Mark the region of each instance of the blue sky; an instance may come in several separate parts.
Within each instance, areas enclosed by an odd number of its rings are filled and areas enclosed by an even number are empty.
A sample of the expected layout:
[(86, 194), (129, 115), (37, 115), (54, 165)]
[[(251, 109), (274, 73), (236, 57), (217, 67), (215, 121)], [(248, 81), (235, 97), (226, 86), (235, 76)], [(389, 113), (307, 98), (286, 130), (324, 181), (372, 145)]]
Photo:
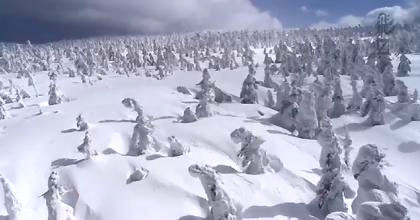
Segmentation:
[[(273, 16), (278, 18), (282, 22), (284, 27), (305, 27), (320, 21), (322, 20), (333, 23), (337, 21), (340, 17), (348, 15), (362, 16), (366, 15), (369, 11), (382, 7), (400, 5), (398, 6), (406, 7), (408, 3), (404, 0), (252, 0), (253, 4), (260, 9), (269, 11)], [(320, 13), (316, 14), (317, 9), (326, 12), (326, 14)], [(302, 6), (306, 7), (307, 11), (302, 10)]]

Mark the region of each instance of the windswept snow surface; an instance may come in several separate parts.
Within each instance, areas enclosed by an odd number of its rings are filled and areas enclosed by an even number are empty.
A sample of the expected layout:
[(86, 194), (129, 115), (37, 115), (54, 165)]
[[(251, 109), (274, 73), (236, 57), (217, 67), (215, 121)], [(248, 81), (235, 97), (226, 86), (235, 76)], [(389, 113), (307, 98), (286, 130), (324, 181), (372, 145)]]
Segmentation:
[[(315, 186), (320, 178), (319, 158), (321, 148), (317, 141), (299, 139), (286, 130), (273, 125), (267, 119), (277, 112), (263, 106), (266, 89), (259, 88), (260, 105), (242, 105), (236, 102), (229, 104), (211, 104), (216, 116), (185, 124), (177, 121), (187, 106), (194, 109), (198, 101), (192, 97), (176, 92), (177, 85), (192, 88), (201, 80), (201, 73), (176, 71), (173, 75), (161, 80), (139, 76), (128, 77), (111, 74), (90, 85), (81, 83), (79, 78), (58, 77), (57, 86), (71, 101), (48, 107), (48, 77), (45, 71), (34, 76), (35, 83), (42, 96), (25, 100), (26, 108), (13, 109), (13, 105), (5, 105), (10, 116), (5, 120), (0, 121), (0, 172), (12, 182), (23, 206), (24, 219), (47, 219), (47, 208), (41, 195), (47, 190), (47, 179), (53, 169), (61, 174), (61, 182), (70, 192), (65, 198), (66, 202), (74, 208), (76, 220), (132, 220), (145, 219), (156, 220), (179, 219), (183, 220), (204, 219), (207, 214), (207, 198), (199, 180), (190, 176), (187, 168), (193, 164), (208, 164), (220, 172), (227, 192), (241, 207), (244, 219), (288, 219), (311, 220), (317, 218), (310, 215), (306, 206), (315, 196)], [(399, 183), (400, 198), (409, 211), (412, 220), (420, 219), (420, 155), (420, 122), (404, 122), (387, 110), (385, 126), (365, 127), (360, 124), (364, 119), (357, 115), (347, 114), (333, 121), (337, 135), (344, 135), (346, 124), (352, 138), (355, 149), (350, 156), (353, 160), (359, 147), (367, 143), (376, 144), (386, 153), (388, 165), (384, 169), (391, 179)], [(155, 127), (155, 137), (165, 145), (168, 137), (173, 135), (191, 148), (188, 154), (177, 157), (167, 157), (165, 146), (157, 152), (136, 157), (126, 156), (135, 120), (136, 114), (123, 106), (120, 102), (127, 97), (135, 98), (144, 108), (145, 114), (152, 116)], [(239, 160), (236, 156), (241, 147), (230, 140), (230, 133), (238, 127), (244, 127), (266, 140), (262, 146), (267, 153), (281, 160), (284, 167), (278, 172), (255, 175), (247, 175), (242, 172)], [(216, 85), (226, 92), (238, 96), (248, 71), (245, 66), (235, 70), (211, 71), (212, 79), (216, 81)], [(77, 149), (84, 139), (84, 133), (76, 130), (76, 117), (81, 113), (89, 125), (89, 133), (92, 140), (91, 147), (100, 154), (87, 161)], [(409, 77), (403, 79), (410, 89), (420, 89), (420, 55), (410, 55), (413, 71)], [(135, 167), (143, 167), (150, 171), (146, 179), (129, 184), (125, 183)], [(346, 102), (352, 97), (349, 77), (343, 77), (343, 86)], [(34, 95), (32, 88), (27, 87), (25, 79), (13, 81)], [(350, 173), (345, 173), (350, 185), (356, 191), (358, 186)], [(258, 67), (257, 80), (263, 80), (263, 67)], [(262, 51), (258, 51), (258, 62), (262, 64)], [(0, 205), (0, 216), (6, 214), (4, 207)], [(4, 80), (15, 75), (2, 75)]]

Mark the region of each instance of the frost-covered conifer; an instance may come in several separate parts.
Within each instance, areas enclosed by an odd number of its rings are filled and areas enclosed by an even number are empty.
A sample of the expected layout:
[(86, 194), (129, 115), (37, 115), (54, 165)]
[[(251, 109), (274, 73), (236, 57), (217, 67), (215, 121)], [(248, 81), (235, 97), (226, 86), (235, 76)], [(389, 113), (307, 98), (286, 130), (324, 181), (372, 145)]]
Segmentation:
[(348, 103), (347, 110), (350, 111), (356, 111), (360, 110), (361, 107), (363, 103), (363, 99), (359, 92), (357, 88), (357, 81), (353, 79), (351, 80), (352, 92), (353, 92), (352, 97), (349, 104)]
[(48, 95), (49, 93), (49, 99), (48, 101), (49, 105), (53, 105), (60, 104), (62, 101), (62, 99), (59, 94), (57, 90), (57, 86), (56, 86), (55, 82), (52, 81), (50, 85)]
[(410, 220), (409, 215), (408, 217), (408, 212), (407, 208), (402, 205), (401, 203), (397, 202), (386, 203), (378, 202), (366, 202), (362, 204), (361, 204), (358, 210), (356, 219), (359, 220), (377, 220), (375, 219), (382, 220)]
[(385, 101), (384, 97), (382, 93), (378, 92), (379, 93), (374, 94), (370, 105), (371, 105), (368, 118), (366, 122), (368, 125), (373, 126), (386, 124), (385, 123), (384, 113), (385, 109)]
[(91, 139), (89, 135), (88, 131), (86, 131), (85, 134), (82, 144), (77, 147), (78, 151), (84, 154), (86, 159), (90, 159), (92, 156), (96, 155), (96, 153), (91, 147)]
[[(392, 71), (392, 65), (387, 65), (382, 75), (383, 81), (383, 91), (385, 96), (392, 96), (396, 95), (395, 82), (395, 78)], [(374, 81), (377, 82), (381, 82), (378, 80)], [(378, 74), (376, 74), (379, 76), (382, 74)]]
[(7, 214), (7, 220), (20, 220), (20, 217), (22, 206), (19, 201), (14, 190), (13, 186), (4, 176), (0, 174), (0, 183), (2, 187), (4, 196), (4, 199), (3, 199), (5, 207)]
[(376, 58), (378, 58), (377, 63), (377, 68), (379, 71), (379, 73), (384, 73), (385, 69), (386, 71), (387, 66), (391, 66), (391, 70), (392, 68), (391, 57), (390, 59), (389, 55), (380, 55)]
[(296, 128), (298, 132), (299, 137), (307, 139), (311, 139), (315, 138), (316, 132), (317, 127), (318, 129), (318, 123), (317, 116), (315, 108), (315, 102), (314, 97), (312, 93), (308, 91), (304, 91), (302, 100), (299, 105), (299, 109), (297, 114), (296, 117)]
[(369, 114), (369, 117), (366, 123), (371, 126), (380, 125), (384, 124), (384, 118), (385, 102), (383, 94), (376, 86), (375, 84), (371, 84), (370, 89), (367, 93), (366, 95), (366, 99), (362, 105), (361, 108), (361, 116), (364, 117)]
[(189, 147), (185, 146), (185, 144), (180, 142), (175, 136), (170, 136), (172, 137), (168, 137), (169, 147), (169, 156), (174, 157), (180, 156), (183, 155), (189, 151)]
[(195, 113), (197, 117), (197, 118), (201, 118), (210, 117), (213, 115), (209, 101), (208, 95), (206, 93), (201, 99), (199, 103), (196, 107), (196, 111)]
[(132, 138), (131, 138), (129, 154), (138, 156), (139, 155), (144, 154), (148, 151), (149, 151), (156, 146), (156, 142), (152, 135), (154, 130), (152, 124), (144, 118), (141, 118), (137, 123), (133, 130)]
[(267, 66), (271, 65), (273, 62), (272, 58), (267, 54), (269, 53), (265, 53), (264, 62), (263, 63)]
[(136, 122), (138, 122), (144, 118), (143, 112), (143, 108), (137, 101), (132, 98), (126, 98), (122, 100), (122, 104), (126, 107), (131, 109), (137, 113)]
[(52, 71), (48, 73), (49, 79), (52, 81), (56, 81), (58, 76), (57, 77), (57, 73), (54, 71)]
[(291, 102), (291, 100), (289, 100), (290, 90), (291, 92), (291, 87), (287, 79), (288, 78), (285, 78), (282, 84), (276, 88), (276, 93), (277, 91), (276, 98), (276, 108), (277, 110), (282, 112), (282, 110), (285, 106), (286, 108), (287, 103)]
[(401, 77), (405, 77), (409, 75), (409, 72), (411, 72), (411, 66), (410, 68), (411, 62), (405, 55), (406, 54), (402, 54), (400, 58), (400, 62), (398, 66), (398, 69), (397, 76)]
[(88, 128), (89, 127), (87, 122), (84, 119), (81, 114), (79, 114), (76, 119), (76, 125), (80, 132), (81, 131), (86, 131)]
[(272, 92), (270, 91), (272, 90), (268, 90), (267, 93), (267, 99), (265, 105), (266, 107), (270, 108), (274, 108), (275, 106), (275, 104)]
[(397, 200), (398, 193), (396, 184), (388, 180), (388, 179), (382, 172), (383, 162), (383, 158), (386, 156), (380, 152), (377, 146), (369, 144), (361, 147), (356, 158), (353, 163), (352, 170), (354, 176), (359, 184), (357, 195), (355, 199), (352, 204), (352, 209), (356, 214), (361, 204), (369, 201), (385, 203), (389, 203)]
[(191, 165), (188, 170), (191, 176), (199, 178), (207, 196), (209, 208), (208, 220), (240, 220), (240, 210), (234, 202), (229, 196), (223, 188), (223, 183), (219, 174), (212, 168), (206, 165), (207, 166)]
[(196, 114), (192, 111), (190, 107), (187, 107), (184, 111), (183, 115), (181, 119), (181, 122), (184, 123), (191, 123), (197, 121), (197, 117)]
[(336, 170), (340, 171), (341, 167), (340, 155), (342, 151), (337, 138), (334, 131), (330, 119), (323, 119), (320, 123), (320, 132), (317, 138), (318, 142), (322, 146), (321, 155), (319, 161), (323, 172), (330, 170), (336, 169)]
[(323, 85), (321, 84), (318, 92), (317, 93), (315, 105), (318, 121), (319, 122), (323, 119), (328, 118), (328, 110), (331, 109), (332, 104), (331, 93), (331, 89), (329, 85)]
[(67, 192), (64, 187), (59, 184), (59, 176), (57, 172), (53, 171), (50, 176), (48, 180), (48, 191), (42, 195), (45, 199), (48, 210), (48, 220), (75, 220), (72, 207), (62, 201), (62, 196)]
[(0, 97), (0, 120), (1, 120), (5, 119), (7, 114), (6, 111), (5, 107), (4, 106), (5, 103), (3, 99)]
[(347, 213), (343, 212), (335, 212), (331, 213), (325, 217), (325, 220), (356, 220), (353, 216)]
[(408, 88), (403, 81), (399, 80), (396, 80), (396, 86), (395, 86), (397, 93), (397, 97), (398, 103), (410, 103), (411, 101), (411, 99), (408, 92)]
[(334, 212), (343, 212), (347, 213), (348, 209), (345, 202), (345, 198), (349, 199), (354, 197), (355, 193), (345, 181), (343, 176), (341, 174), (337, 169), (332, 169), (334, 170), (329, 170), (322, 175), (321, 179), (318, 183), (316, 193), (317, 196), (313, 202), (317, 205), (321, 212), (325, 216)]
[(264, 86), (268, 88), (272, 88), (274, 87), (274, 83), (272, 78), (271, 76), (271, 72), (269, 66), (267, 66), (264, 70), (265, 75), (264, 78)]
[(350, 163), (350, 154), (353, 149), (352, 144), (352, 140), (350, 136), (348, 131), (346, 130), (345, 136), (343, 140), (342, 141), (344, 152), (344, 163), (346, 167), (346, 168), (350, 168), (351, 164)]
[(334, 87), (334, 91), (332, 99), (333, 104), (331, 108), (328, 112), (328, 116), (331, 118), (337, 118), (344, 114), (345, 113), (345, 109), (343, 93), (342, 90), (340, 80), (338, 79), (335, 83)]
[(215, 87), (214, 83), (212, 82), (211, 81), (211, 77), (209, 73), (208, 69), (204, 69), (202, 75), (202, 80), (196, 85), (200, 86), (201, 90), (201, 91), (196, 94), (196, 99), (198, 99), (200, 100), (206, 96), (207, 96), (208, 101), (213, 102), (216, 96), (214, 87)]
[(241, 143), (241, 149), (238, 154), (238, 157), (242, 159), (242, 166), (245, 171), (245, 173), (250, 174), (260, 174), (265, 172), (269, 167), (269, 160), (265, 151), (260, 147), (265, 141), (261, 138), (252, 134), (252, 133), (244, 128), (240, 128), (233, 131), (230, 136), (233, 142), (237, 144)]
[(150, 171), (143, 167), (135, 167), (133, 171), (130, 175), (126, 182), (129, 184), (133, 182), (135, 182), (143, 180), (148, 176), (149, 172)]
[(241, 103), (246, 104), (257, 104), (258, 102), (258, 96), (256, 91), (258, 88), (257, 82), (255, 78), (255, 72), (256, 74), (254, 67), (250, 64), (248, 68), (249, 73), (243, 83), (240, 95), (241, 101)]
[(412, 100), (411, 98), (411, 103), (417, 103), (418, 97), (418, 91), (416, 88), (413, 93)]

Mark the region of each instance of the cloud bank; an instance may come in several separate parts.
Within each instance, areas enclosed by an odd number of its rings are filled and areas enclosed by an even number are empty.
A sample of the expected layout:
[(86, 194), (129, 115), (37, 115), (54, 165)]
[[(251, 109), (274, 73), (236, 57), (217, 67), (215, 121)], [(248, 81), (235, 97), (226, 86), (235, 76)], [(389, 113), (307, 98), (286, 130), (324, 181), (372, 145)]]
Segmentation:
[(335, 22), (331, 22), (321, 21), (310, 26), (313, 28), (317, 28), (320, 29), (332, 27), (344, 27), (362, 25), (369, 25), (374, 24), (377, 20), (377, 18), (380, 13), (384, 13), (388, 14), (393, 18), (395, 23), (406, 24), (418, 21), (420, 18), (420, 0), (408, 0), (408, 7), (395, 6), (389, 7), (384, 7), (372, 10), (373, 11), (368, 12), (365, 16), (361, 16), (347, 15), (340, 18)]
[(282, 28), (282, 25), (278, 19), (274, 18), (267, 12), (261, 11), (254, 6), (249, 0), (131, 0), (0, 0), (0, 26), (7, 26), (8, 33), (0, 34), (0, 40), (21, 38), (22, 35), (31, 38), (45, 39), (52, 38), (64, 38), (83, 37), (99, 35), (132, 34), (153, 34), (192, 31), (215, 29), (217, 30), (260, 29)]

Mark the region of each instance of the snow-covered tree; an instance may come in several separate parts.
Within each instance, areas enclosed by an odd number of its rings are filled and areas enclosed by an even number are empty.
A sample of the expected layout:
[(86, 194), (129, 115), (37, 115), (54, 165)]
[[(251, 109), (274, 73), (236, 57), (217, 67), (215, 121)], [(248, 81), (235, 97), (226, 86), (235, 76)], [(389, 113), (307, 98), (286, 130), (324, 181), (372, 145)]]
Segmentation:
[(156, 142), (152, 135), (154, 130), (153, 125), (148, 121), (144, 118), (141, 118), (134, 127), (132, 136), (131, 138), (129, 154), (138, 156), (139, 155), (144, 154), (148, 151), (155, 147), (157, 143)]
[(91, 147), (91, 139), (89, 135), (88, 131), (86, 131), (85, 134), (82, 144), (77, 147), (78, 151), (84, 154), (85, 154), (86, 159), (90, 159), (92, 156), (96, 155), (96, 151), (94, 151)]
[(241, 219), (240, 214), (240, 209), (229, 196), (223, 188), (223, 183), (219, 174), (212, 168), (208, 166), (191, 165), (188, 170), (191, 176), (199, 178), (207, 196), (209, 208), (208, 220), (237, 220)]
[(352, 92), (353, 92), (352, 97), (349, 104), (348, 103), (347, 110), (350, 111), (356, 111), (360, 110), (361, 107), (363, 103), (363, 99), (357, 88), (357, 81), (353, 79), (351, 80)]
[(410, 103), (411, 101), (411, 99), (408, 92), (408, 88), (403, 81), (399, 80), (396, 80), (396, 86), (395, 86), (397, 93), (397, 97), (398, 103)]
[(412, 100), (411, 98), (411, 103), (417, 103), (418, 99), (418, 91), (416, 88), (413, 93)]
[(150, 171), (143, 167), (134, 167), (134, 169), (133, 171), (128, 178), (126, 182), (128, 184), (139, 181), (143, 180), (148, 176), (149, 172)]
[(48, 101), (49, 105), (53, 105), (60, 104), (62, 101), (62, 99), (57, 90), (57, 86), (56, 86), (55, 82), (51, 82), (49, 89), (48, 95), (49, 93), (49, 99)]
[(270, 57), (268, 53), (265, 53), (264, 62), (263, 63), (267, 66), (271, 65), (273, 62), (272, 58)]
[(180, 156), (185, 154), (186, 153), (190, 150), (188, 146), (185, 146), (185, 144), (181, 142), (174, 136), (170, 136), (169, 138), (168, 136), (169, 148), (169, 156), (174, 157)]
[(252, 133), (244, 128), (240, 128), (234, 130), (230, 135), (233, 142), (237, 144), (241, 144), (241, 149), (238, 154), (238, 157), (242, 159), (242, 166), (246, 174), (260, 174), (265, 172), (269, 167), (269, 159), (265, 151), (260, 147), (265, 141), (261, 138), (252, 134)]
[(271, 71), (269, 66), (266, 66), (265, 70), (264, 68), (264, 86), (268, 88), (273, 88), (274, 86), (274, 82), (271, 75)]
[(397, 202), (386, 203), (378, 202), (366, 202), (362, 204), (361, 204), (358, 210), (357, 215), (357, 220), (377, 220), (375, 219), (382, 220), (411, 220), (408, 216), (408, 212), (407, 208), (402, 205), (401, 203)]
[[(385, 96), (392, 96), (396, 95), (395, 82), (395, 78), (393, 74), (392, 65), (387, 65), (382, 75), (383, 81), (383, 91)], [(376, 82), (380, 82), (379, 78)], [(377, 74), (377, 76), (380, 76), (381, 74)]]
[(275, 108), (279, 111), (283, 112), (283, 110), (282, 109), (286, 107), (292, 100), (289, 99), (289, 97), (291, 89), (290, 83), (288, 82), (287, 78), (285, 78), (281, 85), (275, 87), (277, 93), (276, 96), (276, 106)]
[(4, 106), (4, 104), (5, 104), (3, 99), (0, 97), (0, 120), (2, 120), (6, 118), (6, 110)]
[(197, 118), (201, 118), (210, 117), (213, 115), (209, 101), (209, 99), (207, 95), (203, 96), (205, 97), (202, 97), (199, 103), (196, 107), (196, 111), (195, 113), (197, 117)]
[(275, 107), (275, 103), (274, 99), (273, 94), (270, 89), (269, 91), (268, 89), (267, 94), (267, 98), (265, 102), (265, 106), (269, 108), (273, 108)]
[(297, 114), (296, 117), (296, 128), (298, 132), (298, 135), (300, 138), (311, 139), (315, 138), (316, 132), (317, 127), (318, 129), (318, 123), (317, 116), (315, 108), (315, 102), (313, 93), (308, 91), (304, 91), (302, 100), (299, 105), (299, 109)]
[(50, 176), (48, 180), (48, 191), (42, 195), (45, 199), (48, 210), (48, 220), (75, 220), (72, 207), (62, 201), (62, 196), (68, 192), (64, 188), (64, 187), (59, 184), (59, 176), (57, 172), (53, 171)]
[(376, 93), (372, 100), (368, 118), (366, 122), (368, 125), (373, 126), (386, 124), (385, 123), (384, 113), (385, 109), (385, 101), (384, 97), (382, 93)]
[(356, 220), (356, 218), (349, 214), (344, 212), (333, 212), (326, 216), (324, 220)]
[(139, 121), (144, 119), (143, 111), (143, 107), (139, 104), (138, 103), (137, 101), (132, 98), (126, 98), (122, 100), (122, 104), (126, 107), (131, 109), (137, 113), (136, 122), (140, 122)]
[(400, 62), (398, 66), (398, 69), (397, 76), (401, 77), (405, 77), (409, 75), (409, 72), (411, 72), (411, 61), (404, 55), (406, 54), (402, 54), (400, 58)]
[(328, 118), (328, 112), (331, 108), (332, 104), (331, 94), (331, 90), (329, 85), (324, 85), (319, 82), (315, 81), (313, 85), (319, 88), (313, 88), (316, 92), (316, 99), (315, 106), (318, 122), (326, 118)]
[(220, 103), (227, 102), (231, 102), (232, 100), (231, 96), (222, 91), (221, 89), (216, 86), (214, 82), (211, 81), (211, 77), (207, 69), (203, 70), (202, 80), (196, 85), (200, 86), (201, 90), (197, 93), (195, 98), (200, 100), (206, 96), (207, 96), (208, 101), (212, 103), (216, 101), (216, 102)]
[(19, 220), (20, 218), (22, 206), (17, 197), (12, 184), (4, 176), (0, 174), (0, 183), (2, 186), (4, 197), (3, 199), (5, 207), (7, 214), (7, 220)]
[(246, 104), (257, 104), (258, 102), (258, 96), (257, 91), (258, 87), (257, 82), (255, 78), (255, 70), (251, 64), (249, 67), (249, 73), (243, 83), (240, 95), (241, 101), (241, 103)]
[(181, 120), (182, 123), (191, 123), (197, 121), (197, 117), (195, 113), (192, 111), (190, 107), (187, 107), (184, 111)]
[(321, 179), (317, 185), (316, 195), (318, 195), (313, 202), (317, 205), (323, 215), (326, 216), (331, 213), (338, 212), (347, 212), (348, 210), (345, 202), (345, 198), (349, 199), (354, 197), (355, 193), (345, 181), (339, 170), (333, 169), (334, 170), (329, 170), (322, 175)]
[(364, 117), (369, 114), (369, 116), (366, 122), (366, 124), (371, 126), (382, 125), (386, 122), (384, 120), (385, 102), (383, 92), (379, 90), (375, 84), (371, 84), (370, 89), (367, 93), (366, 95), (366, 99), (362, 105), (361, 108), (361, 116)]
[(342, 151), (341, 147), (333, 129), (330, 119), (323, 119), (320, 123), (320, 132), (317, 137), (318, 143), (322, 146), (321, 155), (319, 161), (323, 172), (330, 170), (336, 169), (336, 170), (340, 171), (341, 167), (340, 155)]
[(85, 131), (89, 128), (88, 124), (84, 119), (81, 114), (79, 114), (76, 119), (76, 125), (80, 132), (81, 131)]
[(388, 180), (388, 178), (382, 173), (383, 161), (385, 155), (380, 152), (377, 146), (369, 144), (361, 147), (356, 158), (353, 163), (352, 170), (354, 176), (359, 184), (357, 195), (355, 199), (352, 204), (352, 209), (356, 214), (361, 204), (368, 201), (389, 203), (397, 200), (397, 189), (396, 184)]
[(352, 144), (352, 140), (348, 131), (346, 130), (345, 136), (343, 140), (342, 139), (342, 143), (344, 151), (344, 163), (346, 167), (347, 168), (349, 169), (351, 165), (350, 162), (350, 154), (353, 149)]
[(392, 66), (391, 59), (389, 56), (389, 55), (382, 54), (377, 57), (378, 61), (377, 59), (377, 68), (381, 74), (382, 73), (383, 73), (387, 67), (388, 66), (390, 65), (392, 70)]
[(211, 77), (209, 72), (208, 69), (204, 69), (203, 71), (202, 80), (196, 85), (200, 86), (201, 89), (202, 90), (197, 93), (195, 98), (200, 100), (206, 96), (209, 102), (214, 102), (216, 97), (216, 93), (214, 89), (215, 85), (214, 86), (214, 82), (211, 82)]
[(332, 99), (333, 106), (329, 109), (328, 113), (328, 116), (331, 118), (337, 118), (344, 114), (345, 113), (345, 109), (343, 93), (341, 86), (341, 84), (339, 78), (336, 81), (334, 87), (334, 91)]

